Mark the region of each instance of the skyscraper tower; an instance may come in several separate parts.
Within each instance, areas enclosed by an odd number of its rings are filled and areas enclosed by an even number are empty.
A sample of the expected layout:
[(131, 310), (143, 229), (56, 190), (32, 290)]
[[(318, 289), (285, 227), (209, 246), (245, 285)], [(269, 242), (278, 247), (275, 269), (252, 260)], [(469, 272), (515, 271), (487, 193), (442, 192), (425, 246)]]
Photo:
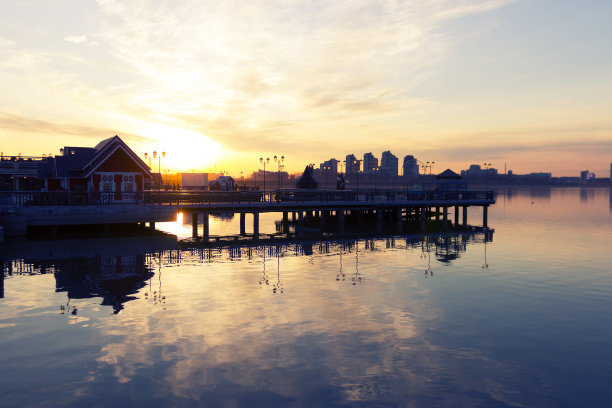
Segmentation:
[(378, 159), (370, 152), (364, 154), (363, 165), (363, 172), (366, 173), (373, 173), (378, 171)]
[(403, 175), (406, 177), (416, 177), (419, 173), (419, 167), (417, 159), (413, 156), (412, 155), (408, 155), (404, 157), (403, 162)]
[(389, 151), (382, 152), (380, 171), (383, 174), (387, 176), (398, 176), (398, 158)]
[(360, 163), (359, 161), (354, 154), (350, 154), (346, 156), (346, 173), (349, 174), (354, 173), (358, 173), (360, 170)]

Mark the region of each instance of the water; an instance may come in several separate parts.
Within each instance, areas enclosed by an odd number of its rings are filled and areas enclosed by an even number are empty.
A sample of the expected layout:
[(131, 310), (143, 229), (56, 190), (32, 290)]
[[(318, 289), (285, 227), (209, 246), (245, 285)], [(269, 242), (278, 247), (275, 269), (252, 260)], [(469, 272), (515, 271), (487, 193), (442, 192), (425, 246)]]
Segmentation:
[[(157, 237), (101, 239), (4, 245), (5, 273), (0, 310), (0, 406), (193, 406), (216, 407), (269, 406), (461, 406), (506, 407), (609, 406), (612, 399), (612, 296), (612, 250), (612, 195), (608, 189), (501, 190), (496, 205), (489, 210), (489, 225), (496, 230), (491, 236), (417, 236), (233, 250), (177, 250), (175, 240)], [(238, 220), (212, 219), (211, 234), (232, 232)], [(174, 222), (163, 227), (180, 235), (190, 235), (190, 226)], [(274, 231), (273, 217), (260, 219), (262, 233)], [(477, 208), (468, 215), (471, 222), (480, 222), (481, 212)]]

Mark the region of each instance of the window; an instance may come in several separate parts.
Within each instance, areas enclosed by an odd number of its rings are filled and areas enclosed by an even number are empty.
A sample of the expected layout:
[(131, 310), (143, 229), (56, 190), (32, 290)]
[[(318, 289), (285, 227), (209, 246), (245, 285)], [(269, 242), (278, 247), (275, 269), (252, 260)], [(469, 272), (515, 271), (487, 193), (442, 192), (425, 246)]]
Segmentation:
[(124, 182), (123, 184), (122, 182), (122, 192), (129, 193), (131, 193), (135, 191), (135, 183), (128, 182)]
[(113, 192), (113, 189), (114, 183), (110, 182), (103, 182), (102, 185), (101, 191), (104, 192)]

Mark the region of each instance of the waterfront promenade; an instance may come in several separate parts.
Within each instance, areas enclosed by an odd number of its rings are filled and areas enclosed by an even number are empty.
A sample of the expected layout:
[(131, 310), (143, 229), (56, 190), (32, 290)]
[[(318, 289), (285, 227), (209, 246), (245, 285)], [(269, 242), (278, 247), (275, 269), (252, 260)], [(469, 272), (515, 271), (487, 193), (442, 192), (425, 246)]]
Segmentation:
[[(194, 238), (199, 238), (198, 220), (202, 219), (202, 239), (209, 239), (208, 217), (213, 214), (234, 213), (240, 214), (240, 235), (246, 235), (246, 216), (252, 217), (252, 237), (257, 238), (259, 234), (259, 214), (273, 212), (281, 214), (285, 232), (290, 223), (296, 226), (295, 231), (299, 236), (303, 231), (303, 225), (316, 219), (322, 225), (335, 224), (336, 232), (343, 235), (348, 218), (358, 225), (374, 218), (377, 231), (382, 231), (383, 224), (392, 222), (396, 230), (402, 231), (408, 222), (418, 222), (424, 231), (429, 220), (439, 220), (445, 228), (450, 225), (467, 227), (467, 207), (482, 207), (482, 227), (487, 228), (487, 207), (495, 202), (494, 193), (490, 191), (473, 191), (437, 190), (433, 191), (397, 190), (340, 191), (334, 190), (286, 190), (269, 192), (250, 191), (216, 192), (183, 192), (151, 191), (139, 194), (133, 204), (101, 204), (95, 193), (47, 193), (43, 192), (21, 193), (1, 193), (0, 198), (3, 202), (0, 223), (5, 228), (5, 235), (24, 235), (30, 227), (51, 227), (73, 225), (147, 224), (153, 229), (156, 222), (174, 221), (179, 211), (192, 220)], [(454, 220), (450, 220), (449, 211), (454, 207)]]

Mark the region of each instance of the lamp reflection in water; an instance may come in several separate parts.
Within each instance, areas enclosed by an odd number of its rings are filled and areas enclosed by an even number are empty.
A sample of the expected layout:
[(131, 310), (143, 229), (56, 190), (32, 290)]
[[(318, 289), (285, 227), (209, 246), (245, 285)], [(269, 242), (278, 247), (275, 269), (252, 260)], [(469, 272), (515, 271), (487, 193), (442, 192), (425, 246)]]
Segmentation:
[[(161, 260), (162, 253), (158, 251), (157, 256), (157, 262), (158, 288), (155, 290), (153, 290), (152, 283), (152, 275), (149, 279), (149, 290), (144, 294), (144, 298), (150, 300), (155, 304), (166, 304), (166, 296), (162, 294), (162, 258)], [(165, 306), (163, 309), (165, 310)]]
[(359, 272), (359, 241), (356, 241), (356, 257), (355, 270), (355, 274), (352, 278), (352, 284), (355, 285), (362, 282), (362, 278)]
[(487, 243), (489, 239), (489, 237), (487, 233), (485, 233), (484, 240), (484, 262), (482, 266), (483, 269), (488, 269), (489, 266), (487, 260)]
[(263, 262), (262, 260), (263, 266), (263, 270), (261, 279), (259, 281), (259, 285), (263, 285), (265, 282), (265, 285), (269, 285), (269, 281), (266, 275), (266, 252), (264, 247), (263, 256)]
[(277, 283), (273, 285), (273, 293), (277, 294), (279, 291), (282, 295), (284, 292), (283, 286), (280, 279), (280, 253), (281, 255), (280, 247), (276, 246), (277, 260)]
[(340, 281), (340, 280), (344, 281), (345, 279), (345, 274), (343, 271), (343, 267), (342, 250), (343, 250), (341, 246), (340, 248), (339, 255), (340, 263), (339, 270), (337, 274), (336, 275), (336, 281)]
[(433, 271), (431, 267), (431, 257), (430, 238), (428, 237), (424, 237), (424, 238), (421, 242), (421, 253), (420, 258), (423, 259), (427, 258), (427, 263), (426, 267), (424, 271), (425, 279), (429, 276), (433, 276)]

